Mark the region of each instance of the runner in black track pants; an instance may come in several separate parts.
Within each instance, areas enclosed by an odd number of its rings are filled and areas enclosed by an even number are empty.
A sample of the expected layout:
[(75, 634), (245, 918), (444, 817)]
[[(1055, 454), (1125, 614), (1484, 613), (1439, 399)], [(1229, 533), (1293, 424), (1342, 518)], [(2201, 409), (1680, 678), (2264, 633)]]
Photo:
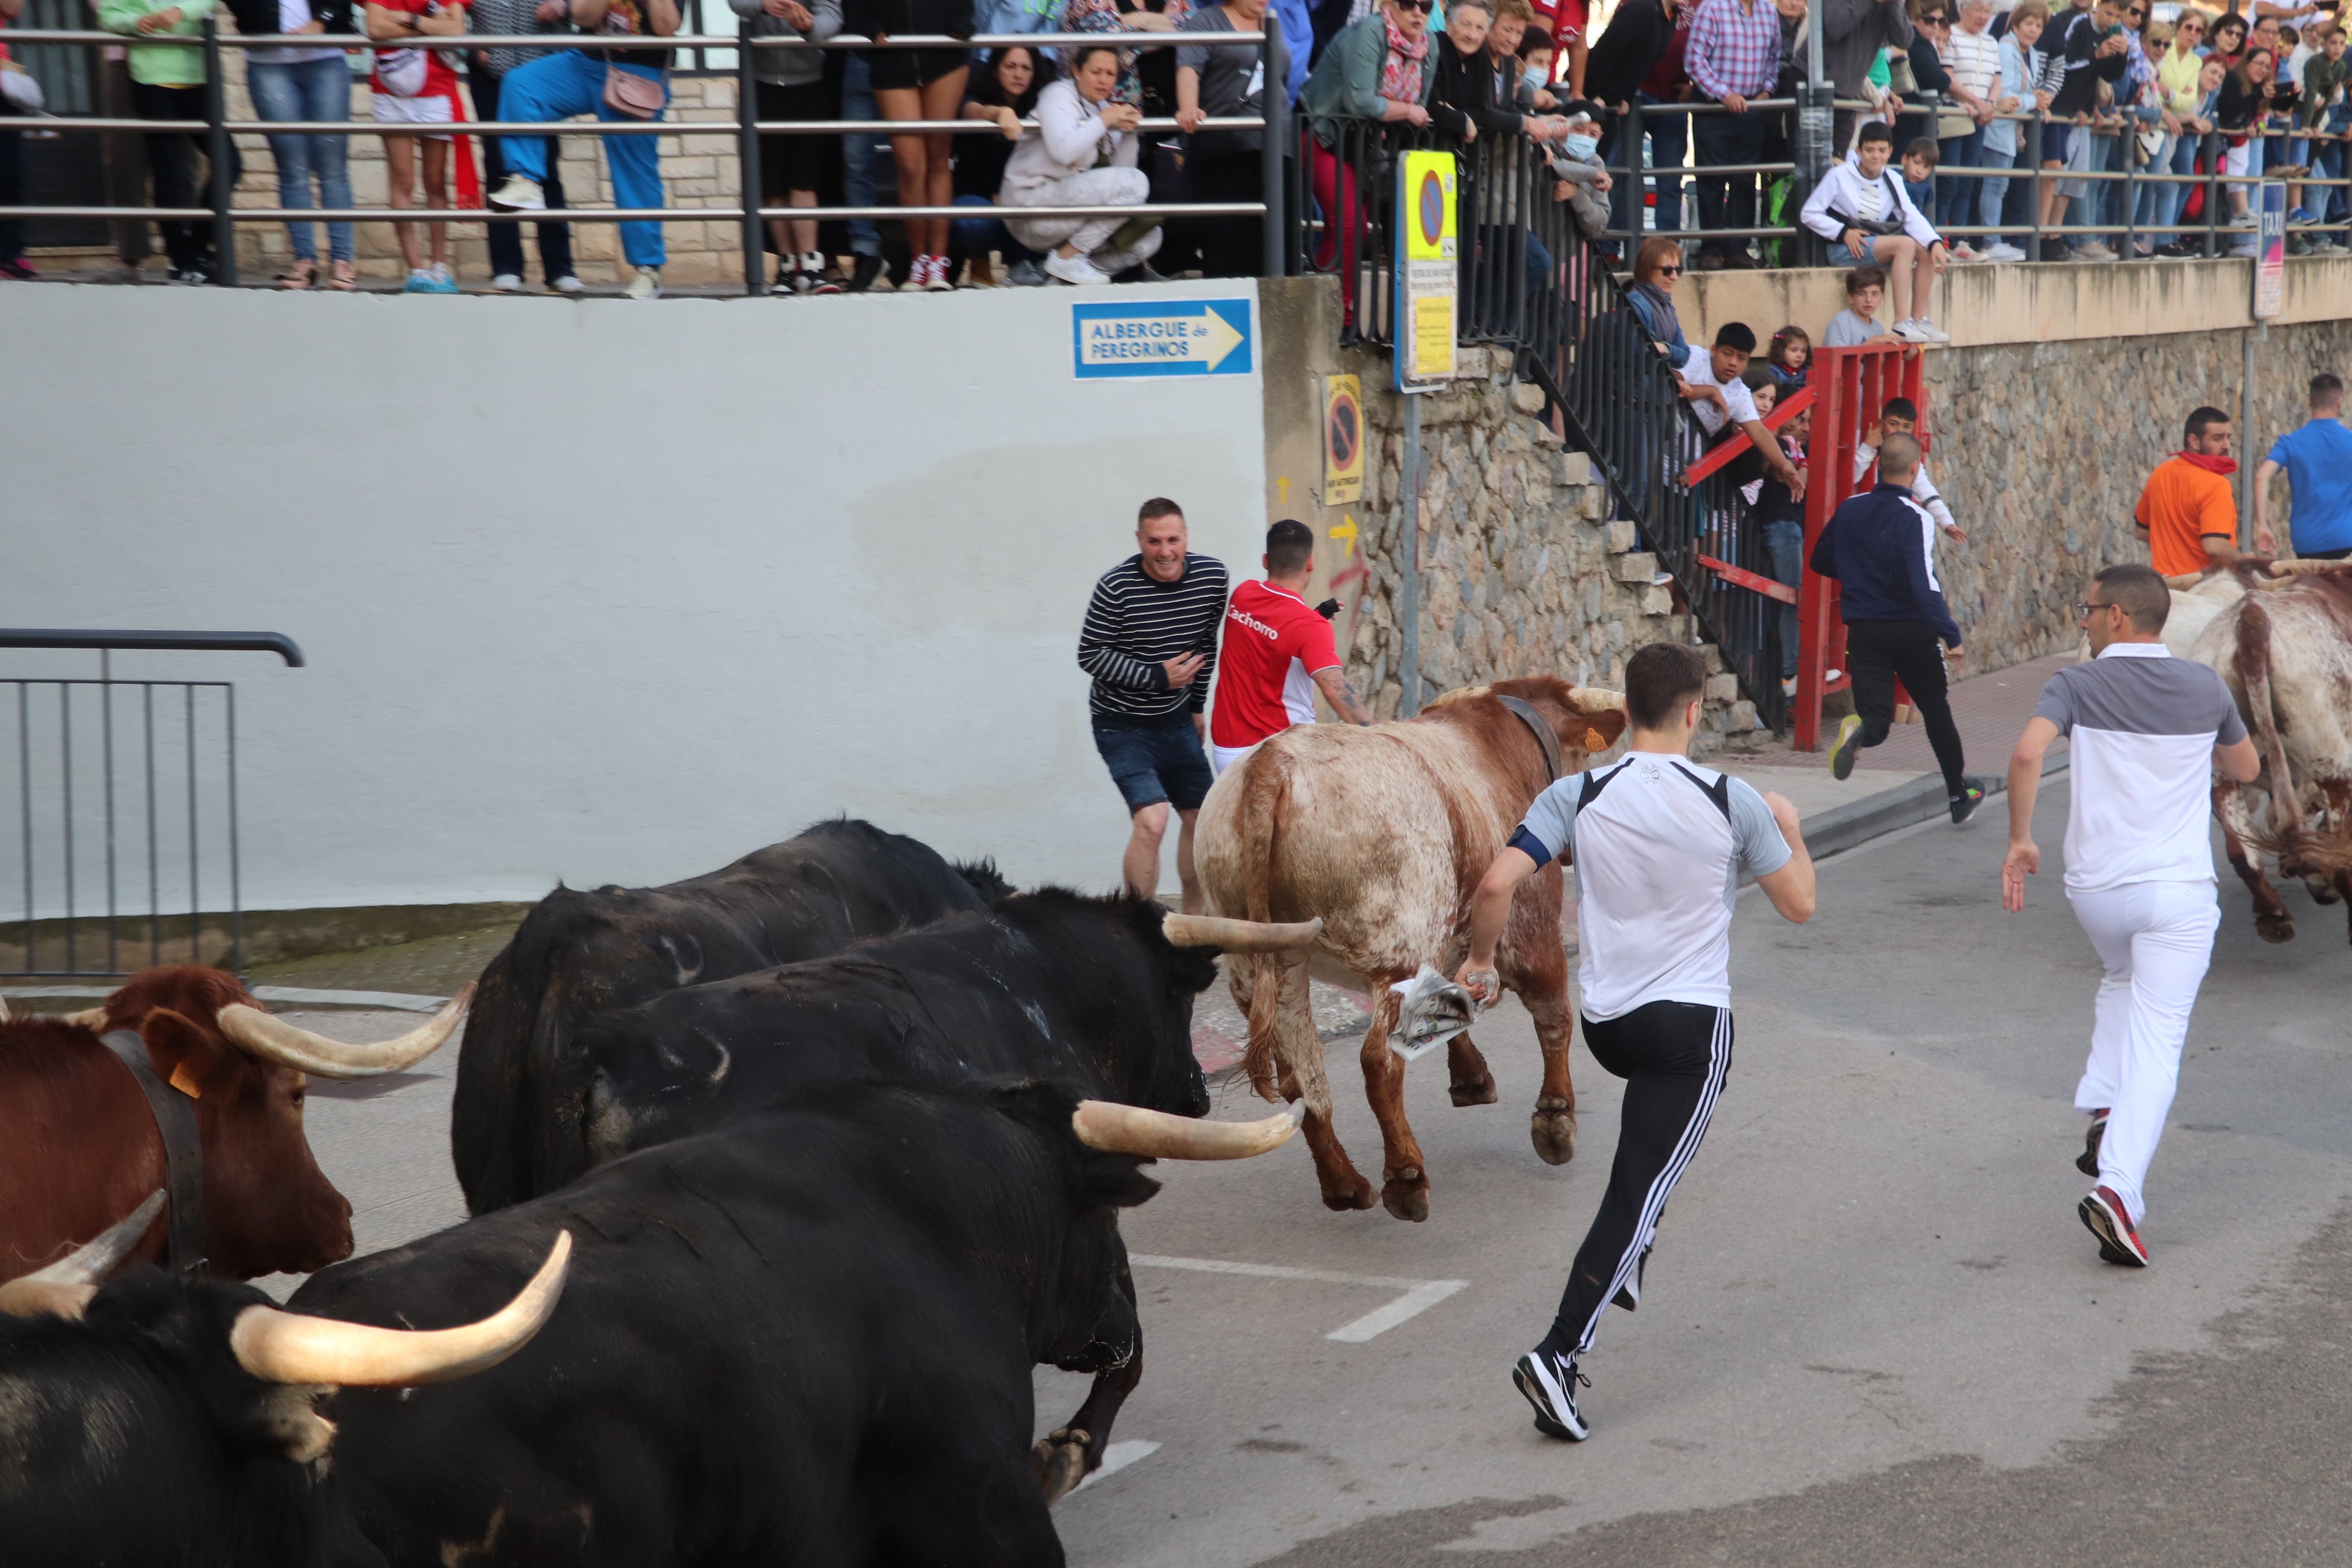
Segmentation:
[(1513, 1376), (1546, 1435), (1580, 1441), (1590, 1430), (1574, 1397), (1579, 1359), (1591, 1348), (1601, 1313), (1612, 1300), (1631, 1310), (1639, 1299), (1643, 1267), (1673, 1187), (1696, 1153), (1728, 1072), (1733, 1037), (1727, 973), (1730, 923), (1739, 872), (1750, 872), (1781, 916), (1801, 924), (1814, 910), (1815, 878), (1790, 802), (1686, 760), (1708, 670), (1696, 649), (1663, 642), (1640, 648), (1627, 663), (1628, 749), (1619, 762), (1556, 782), (1539, 796), (1480, 885), (1475, 903), (1469, 955), (1456, 978), (1484, 1002), (1499, 994), (1493, 957), (1518, 883), (1555, 859), (1567, 859), (1578, 871), (1580, 1010), (1588, 1047), (1602, 1068), (1625, 1080), (1618, 1147), (1601, 1206), (1574, 1260), (1558, 1316), (1542, 1342), (1517, 1362)]

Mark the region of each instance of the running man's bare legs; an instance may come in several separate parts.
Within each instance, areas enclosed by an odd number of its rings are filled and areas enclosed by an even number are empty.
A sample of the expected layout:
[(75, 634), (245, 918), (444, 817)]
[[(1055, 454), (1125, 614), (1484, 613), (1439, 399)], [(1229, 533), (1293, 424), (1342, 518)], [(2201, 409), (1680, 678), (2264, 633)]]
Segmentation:
[[(1139, 808), (1132, 814), (1130, 839), (1123, 857), (1123, 878), (1128, 889), (1146, 899), (1158, 896), (1162, 846), (1171, 806), (1163, 800)], [(1193, 858), (1193, 842), (1198, 809), (1181, 811), (1176, 859), (1183, 913), (1206, 913), (1205, 897), (1198, 879)]]

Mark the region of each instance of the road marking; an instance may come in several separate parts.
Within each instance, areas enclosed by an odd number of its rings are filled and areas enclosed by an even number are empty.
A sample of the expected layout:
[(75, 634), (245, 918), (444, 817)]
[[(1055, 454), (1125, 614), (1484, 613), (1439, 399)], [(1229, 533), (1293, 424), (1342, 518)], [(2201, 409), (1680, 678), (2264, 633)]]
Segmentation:
[(1364, 1342), (1402, 1323), (1466, 1287), (1467, 1281), (1412, 1279), (1248, 1263), (1149, 1255), (1131, 1255), (1129, 1263), (1136, 1266), (1390, 1289), (1403, 1292), (1391, 1302), (1329, 1332), (1325, 1338), (1340, 1342)]
[(1101, 1466), (1079, 1482), (1073, 1491), (1081, 1490), (1137, 1462), (1158, 1451), (1161, 1445), (1154, 1441), (1129, 1440), (1114, 1442), (1106, 1448)]

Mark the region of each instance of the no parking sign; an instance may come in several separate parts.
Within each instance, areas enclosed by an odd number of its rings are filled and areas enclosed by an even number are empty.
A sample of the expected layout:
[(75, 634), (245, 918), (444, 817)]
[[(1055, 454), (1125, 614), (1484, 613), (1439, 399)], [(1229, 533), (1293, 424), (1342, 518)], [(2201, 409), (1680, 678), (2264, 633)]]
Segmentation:
[(1451, 152), (1411, 151), (1400, 160), (1396, 209), (1398, 301), (1394, 331), (1394, 361), (1399, 391), (1410, 393), (1433, 390), (1455, 374), (1456, 300), (1458, 289), (1457, 231), (1457, 164)]

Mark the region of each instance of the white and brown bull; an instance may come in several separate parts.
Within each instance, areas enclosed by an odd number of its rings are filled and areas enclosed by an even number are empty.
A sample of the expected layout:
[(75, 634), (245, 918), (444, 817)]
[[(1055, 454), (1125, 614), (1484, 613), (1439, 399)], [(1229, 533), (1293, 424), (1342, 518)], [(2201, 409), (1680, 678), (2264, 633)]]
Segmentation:
[[(1553, 777), (1581, 771), (1590, 754), (1615, 744), (1627, 721), (1621, 694), (1538, 676), (1450, 693), (1416, 719), (1368, 727), (1297, 726), (1267, 741), (1210, 792), (1196, 830), (1196, 865), (1213, 910), (1255, 922), (1321, 921), (1319, 950), (1370, 984), (1375, 1009), (1360, 1052), (1368, 1095), (1384, 1140), (1382, 1201), (1394, 1216), (1419, 1221), (1428, 1216), (1426, 1162), (1403, 1113), (1403, 1059), (1388, 1046), (1401, 1000), (1390, 987), (1429, 963), (1450, 974), (1466, 952), (1471, 901), (1481, 879), (1533, 800)], [(1308, 953), (1296, 951), (1228, 959), (1228, 981), (1250, 1020), (1245, 1066), (1258, 1093), (1306, 1102), (1305, 1126), (1326, 1205), (1336, 1210), (1370, 1208), (1375, 1194), (1337, 1139), (1323, 1053), (1308, 1005)], [(1560, 925), (1563, 876), (1554, 865), (1520, 886), (1496, 958), (1499, 976), (1533, 1016), (1545, 1070), (1531, 1124), (1534, 1148), (1548, 1163), (1565, 1163), (1575, 1151), (1575, 1102), (1569, 1065), (1572, 1015)], [(1496, 1083), (1466, 1032), (1449, 1042), (1452, 1097), (1457, 1106), (1495, 1102)], [(1505, 700), (1526, 705), (1549, 732), (1542, 738)]]
[(2263, 773), (2250, 784), (2217, 782), (2213, 799), (2230, 862), (2252, 892), (2258, 934), (2280, 943), (2294, 936), (2293, 918), (2264, 874), (2258, 855), (2274, 856), (2283, 875), (2301, 878), (2319, 903), (2352, 899), (2352, 564), (2294, 562), (2234, 569), (2242, 591), (2197, 637), (2188, 655), (2214, 668), (2230, 688), (2263, 761)]

